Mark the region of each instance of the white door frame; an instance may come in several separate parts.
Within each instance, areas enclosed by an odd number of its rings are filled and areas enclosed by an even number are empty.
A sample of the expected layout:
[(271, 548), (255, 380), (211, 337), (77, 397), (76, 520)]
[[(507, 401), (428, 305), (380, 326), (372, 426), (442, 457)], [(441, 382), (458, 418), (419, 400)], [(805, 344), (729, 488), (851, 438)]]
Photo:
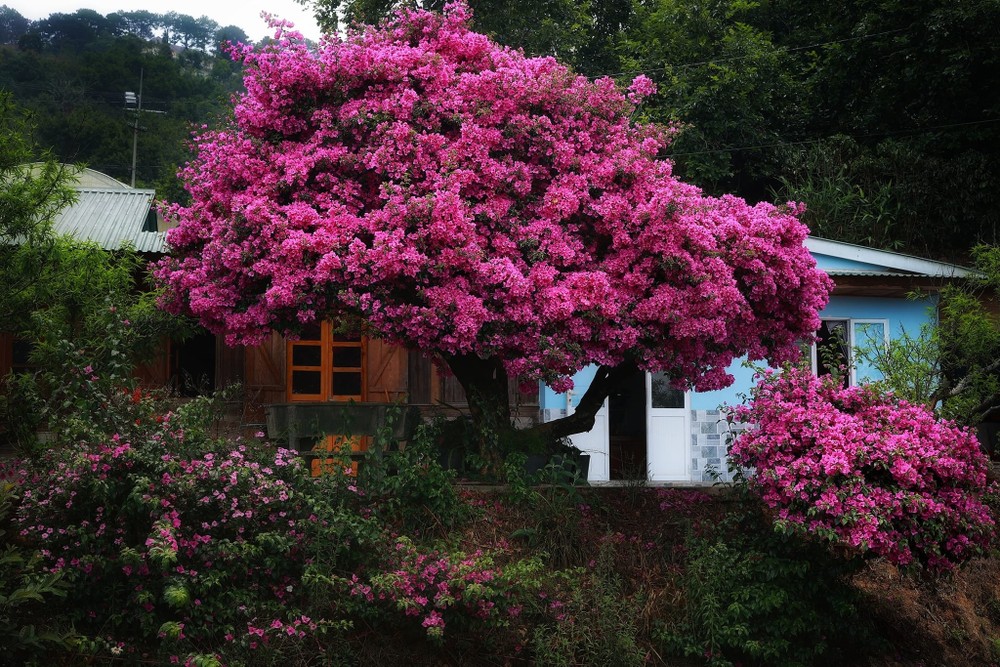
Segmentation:
[(691, 430), (690, 404), (691, 392), (686, 390), (683, 394), (683, 407), (654, 407), (652, 390), (653, 374), (646, 373), (646, 433), (648, 478), (652, 481), (690, 481), (689, 467)]

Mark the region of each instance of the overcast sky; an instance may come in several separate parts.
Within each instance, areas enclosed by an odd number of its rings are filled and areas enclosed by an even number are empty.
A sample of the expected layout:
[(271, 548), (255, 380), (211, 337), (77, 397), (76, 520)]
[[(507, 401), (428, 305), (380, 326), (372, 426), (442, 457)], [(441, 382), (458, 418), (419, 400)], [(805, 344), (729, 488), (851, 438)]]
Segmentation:
[(105, 15), (118, 11), (146, 10), (154, 13), (163, 14), (171, 11), (196, 17), (207, 16), (222, 26), (235, 25), (243, 29), (254, 42), (272, 33), (260, 17), (261, 11), (266, 11), (278, 17), (294, 22), (296, 28), (308, 38), (318, 41), (319, 31), (310, 11), (293, 0), (170, 0), (0, 0), (0, 4), (5, 4), (29, 19), (35, 20), (45, 18), (53, 13), (72, 13), (79, 9), (91, 9)]

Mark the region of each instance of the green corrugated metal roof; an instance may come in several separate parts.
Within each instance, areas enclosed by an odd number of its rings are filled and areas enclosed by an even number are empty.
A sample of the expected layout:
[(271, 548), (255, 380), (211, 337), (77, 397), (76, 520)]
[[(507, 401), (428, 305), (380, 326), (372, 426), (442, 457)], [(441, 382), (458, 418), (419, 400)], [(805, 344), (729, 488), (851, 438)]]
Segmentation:
[(165, 233), (142, 231), (155, 195), (153, 190), (137, 189), (77, 188), (78, 198), (77, 202), (61, 211), (54, 220), (54, 228), (58, 233), (70, 235), (77, 239), (94, 241), (106, 249), (115, 250), (130, 242), (138, 252), (163, 253), (165, 249)]

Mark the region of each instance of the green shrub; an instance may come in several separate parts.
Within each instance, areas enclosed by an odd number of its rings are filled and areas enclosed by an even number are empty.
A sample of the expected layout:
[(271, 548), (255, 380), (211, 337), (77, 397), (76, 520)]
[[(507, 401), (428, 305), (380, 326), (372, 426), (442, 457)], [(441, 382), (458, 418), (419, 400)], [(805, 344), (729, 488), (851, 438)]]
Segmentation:
[[(16, 514), (16, 525), (26, 543), (38, 549), (47, 572), (61, 575), (68, 586), (66, 613), (75, 624), (97, 640), (88, 646), (103, 659), (125, 645), (126, 657), (161, 656), (202, 656), (192, 662), (221, 660), (229, 664), (259, 664), (260, 654), (277, 661), (276, 646), (312, 641), (318, 634), (345, 630), (344, 618), (315, 619), (302, 608), (309, 593), (301, 589), (309, 542), (320, 520), (319, 493), (330, 490), (311, 478), (293, 453), (259, 442), (233, 443), (208, 438), (204, 420), (213, 414), (203, 398), (141, 426), (128, 441), (115, 434), (106, 441), (82, 442), (53, 448), (30, 465), (23, 500)], [(200, 655), (204, 647), (212, 647), (213, 654)]]
[(642, 595), (627, 595), (618, 568), (616, 553), (610, 542), (604, 542), (598, 556), (591, 568), (574, 568), (566, 578), (574, 583), (560, 598), (549, 601), (550, 621), (537, 625), (532, 636), (533, 662), (554, 667), (581, 665), (599, 665), (603, 667), (630, 667), (647, 664), (647, 653), (640, 645), (639, 610), (643, 605)]
[(402, 446), (391, 438), (392, 420), (399, 415), (390, 415), (390, 420), (376, 437), (369, 454), (360, 468), (358, 484), (368, 499), (369, 505), (376, 508), (380, 517), (403, 534), (420, 535), (433, 531), (443, 532), (459, 524), (468, 517), (468, 506), (460, 500), (454, 484), (455, 471), (443, 469), (439, 461), (440, 452), (437, 445), (443, 423), (421, 424), (411, 439)]
[[(51, 649), (68, 649), (79, 637), (64, 625), (52, 598), (66, 598), (67, 587), (60, 573), (47, 572), (42, 569), (38, 555), (28, 553), (9, 542), (0, 551), (0, 643), (3, 647), (3, 655), (0, 659), (8, 664), (26, 664)], [(4, 480), (4, 475), (0, 473), (0, 525), (6, 524), (14, 498), (19, 489), (16, 483)], [(7, 532), (0, 527), (0, 538)]]
[(838, 560), (821, 546), (774, 532), (761, 513), (753, 508), (739, 511), (706, 535), (692, 534), (688, 540), (683, 614), (679, 620), (662, 624), (653, 634), (667, 653), (705, 659), (708, 664), (722, 666), (735, 664), (777, 666), (843, 664), (843, 654), (872, 647), (871, 634), (859, 614), (855, 591), (849, 585), (848, 576), (856, 570), (860, 562)]

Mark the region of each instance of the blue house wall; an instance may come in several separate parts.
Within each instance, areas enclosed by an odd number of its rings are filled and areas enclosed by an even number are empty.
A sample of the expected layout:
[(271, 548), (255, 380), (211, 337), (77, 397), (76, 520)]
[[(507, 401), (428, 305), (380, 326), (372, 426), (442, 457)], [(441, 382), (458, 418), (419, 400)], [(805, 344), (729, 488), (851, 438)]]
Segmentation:
[[(742, 403), (753, 385), (754, 369), (745, 366), (742, 360), (736, 360), (727, 371), (736, 379), (730, 387), (712, 392), (690, 392), (688, 399), (690, 442), (683, 443), (689, 458), (689, 481), (706, 481), (714, 479), (716, 474), (725, 471), (725, 457), (728, 426), (720, 407)], [(820, 314), (821, 319), (854, 320), (872, 320), (885, 325), (885, 332), (889, 340), (897, 339), (903, 332), (917, 336), (922, 326), (935, 322), (938, 297), (933, 292), (916, 298), (900, 296), (859, 296), (856, 288), (851, 295), (834, 295)], [(837, 282), (838, 276), (885, 277), (887, 281), (906, 279), (907, 275), (919, 275), (920, 270), (911, 273), (897, 263), (918, 259), (875, 251), (887, 258), (888, 265), (875, 264), (851, 258), (814, 252), (819, 268), (828, 271)], [(574, 389), (567, 394), (557, 393), (545, 386), (540, 387), (539, 400), (542, 420), (548, 421), (567, 414), (567, 407), (574, 408), (596, 374), (596, 367), (587, 367), (574, 376)], [(859, 379), (877, 377), (874, 369), (860, 368), (857, 373)], [(601, 439), (593, 437), (596, 431), (584, 438), (590, 446)], [(651, 478), (657, 478), (651, 470)]]

